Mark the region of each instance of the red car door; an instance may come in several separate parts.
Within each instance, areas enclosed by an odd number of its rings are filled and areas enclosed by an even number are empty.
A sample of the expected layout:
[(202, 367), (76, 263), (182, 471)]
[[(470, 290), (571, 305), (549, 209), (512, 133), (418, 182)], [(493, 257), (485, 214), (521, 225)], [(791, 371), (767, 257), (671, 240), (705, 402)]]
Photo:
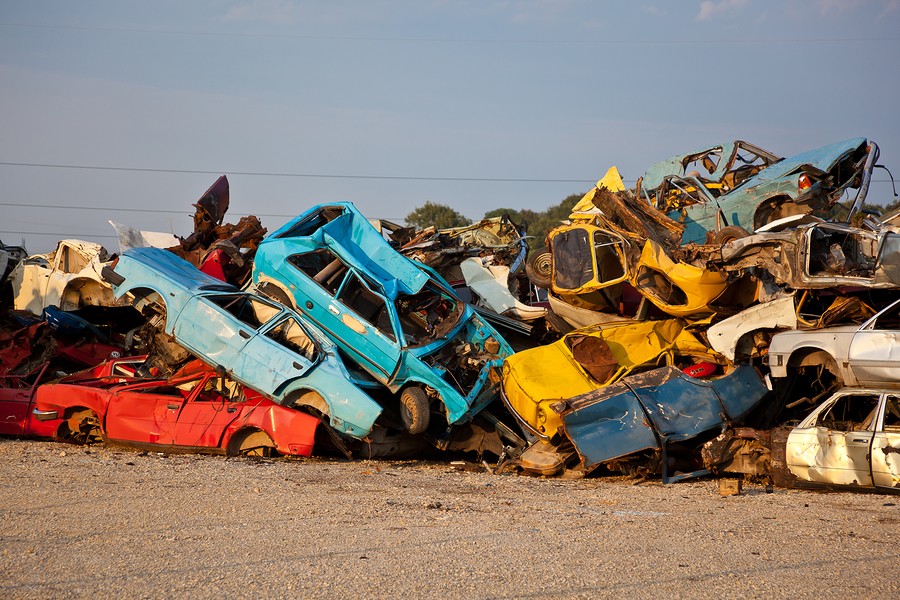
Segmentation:
[(186, 399), (182, 405), (173, 429), (175, 446), (215, 448), (220, 446), (226, 428), (241, 415), (244, 405), (243, 396), (236, 387), (232, 392), (226, 389), (224, 394), (218, 389), (219, 379), (212, 373), (207, 373)]
[(110, 397), (105, 422), (105, 431), (109, 439), (153, 444), (170, 445), (174, 442), (174, 432), (179, 413), (189, 394), (182, 386), (167, 382), (154, 382), (127, 386), (118, 390)]
[(48, 368), (49, 363), (45, 363), (27, 375), (22, 376), (14, 375), (7, 375), (0, 377), (0, 435), (44, 435), (49, 436), (53, 433), (51, 424), (44, 424), (32, 419), (33, 399), (35, 390)]

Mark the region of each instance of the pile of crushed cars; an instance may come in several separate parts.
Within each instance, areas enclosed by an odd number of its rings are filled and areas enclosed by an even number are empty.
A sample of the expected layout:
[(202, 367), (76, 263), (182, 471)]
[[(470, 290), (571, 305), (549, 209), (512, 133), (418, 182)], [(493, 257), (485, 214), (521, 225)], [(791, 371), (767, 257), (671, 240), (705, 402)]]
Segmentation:
[(859, 137), (784, 159), (740, 140), (657, 162), (628, 190), (614, 166), (574, 207), (569, 218), (530, 250), (526, 228), (502, 216), (461, 228), (417, 230), (366, 217), (347, 201), (315, 206), (269, 234), (253, 216), (223, 225), (229, 203), (227, 178), (222, 177), (195, 203), (194, 233), (183, 239), (114, 224), (122, 247), (114, 257), (95, 244), (64, 239), (51, 254), (21, 257), (8, 267), (0, 345), (0, 433), (113, 443), (142, 448), (258, 456), (323, 454), (350, 458), (471, 456), (496, 473), (515, 470), (546, 476), (624, 474), (670, 482), (697, 476), (747, 477), (779, 485), (824, 485), (900, 491), (900, 229), (864, 204), (880, 150), (874, 142)]

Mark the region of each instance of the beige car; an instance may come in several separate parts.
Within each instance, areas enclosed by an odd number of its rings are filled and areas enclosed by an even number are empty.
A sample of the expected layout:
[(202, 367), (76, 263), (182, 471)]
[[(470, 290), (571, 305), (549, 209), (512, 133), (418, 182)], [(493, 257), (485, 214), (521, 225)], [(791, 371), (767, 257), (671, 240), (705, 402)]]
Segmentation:
[(61, 240), (54, 251), (46, 254), (33, 255), (21, 261), (9, 276), (15, 309), (29, 311), (40, 316), (46, 306), (56, 305), (63, 310), (73, 310), (90, 305), (115, 305), (115, 299), (109, 285), (101, 277), (101, 270), (108, 260), (108, 253), (104, 247), (95, 243), (78, 240)]
[(900, 394), (896, 390), (857, 388), (845, 388), (833, 395), (789, 433), (785, 450), (785, 462), (791, 473), (802, 481), (820, 484), (871, 487), (894, 491), (900, 490)]

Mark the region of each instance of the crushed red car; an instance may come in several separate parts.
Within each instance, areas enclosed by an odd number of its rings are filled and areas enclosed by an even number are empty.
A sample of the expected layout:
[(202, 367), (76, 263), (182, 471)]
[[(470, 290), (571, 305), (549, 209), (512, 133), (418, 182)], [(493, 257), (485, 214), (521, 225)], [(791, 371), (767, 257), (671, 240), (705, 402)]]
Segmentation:
[(51, 383), (40, 386), (35, 396), (34, 418), (52, 428), (56, 438), (79, 443), (101, 440), (120, 445), (173, 452), (197, 452), (233, 455), (269, 456), (278, 455), (311, 456), (319, 420), (312, 415), (279, 405), (236, 383), (199, 361), (193, 361), (169, 379), (133, 379), (119, 375), (106, 376), (70, 383)]

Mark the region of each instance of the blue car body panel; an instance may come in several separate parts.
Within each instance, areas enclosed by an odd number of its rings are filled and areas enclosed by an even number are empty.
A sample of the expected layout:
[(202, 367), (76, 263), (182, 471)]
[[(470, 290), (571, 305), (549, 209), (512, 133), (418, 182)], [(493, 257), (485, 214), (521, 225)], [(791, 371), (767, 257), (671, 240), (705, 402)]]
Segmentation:
[[(827, 174), (842, 160), (869, 143), (866, 137), (858, 137), (834, 143), (785, 158), (761, 170), (730, 191), (717, 197), (708, 192), (700, 179), (683, 174), (682, 160), (691, 154), (680, 155), (652, 165), (644, 175), (643, 185), (646, 190), (657, 189), (665, 179), (675, 177), (695, 187), (706, 200), (675, 210), (668, 211), (667, 216), (686, 225), (681, 242), (705, 243), (708, 232), (717, 230), (719, 210), (726, 221), (723, 225), (739, 226), (749, 231), (754, 231), (754, 220), (758, 207), (769, 198), (786, 197), (799, 202), (806, 202), (820, 196), (822, 189), (821, 182), (814, 183), (813, 187), (804, 191), (799, 189), (799, 179), (805, 168)], [(722, 177), (725, 164), (723, 159), (715, 172), (701, 179), (717, 182)], [(734, 150), (735, 143), (722, 144), (723, 156)], [(856, 201), (857, 206), (865, 197), (864, 193)]]
[[(514, 352), (497, 332), (454, 294), (450, 285), (433, 270), (398, 253), (350, 202), (337, 202), (313, 207), (268, 236), (261, 242), (255, 256), (252, 279), (256, 286), (273, 284), (289, 295), (295, 306), (320, 327), (341, 349), (345, 355), (394, 393), (411, 384), (426, 386), (436, 391), (446, 409), (447, 421), (450, 425), (470, 419), (499, 396), (499, 383), (488, 378), (490, 368), (486, 362), (472, 385), (466, 390), (444, 366), (436, 355), (446, 350), (449, 345), (460, 348), (468, 344), (478, 352), (484, 353), (485, 342), (492, 338), (499, 344), (499, 350), (491, 359), (504, 358)], [(331, 293), (289, 262), (290, 257), (322, 249), (329, 251), (347, 265), (349, 273), (359, 277), (371, 291), (383, 300), (390, 320), (390, 337), (381, 329), (363, 319)], [(430, 282), (462, 306), (462, 313), (456, 326), (445, 335), (421, 346), (411, 345), (406, 341), (396, 303), (400, 297), (421, 293)], [(330, 220), (323, 222), (322, 215), (331, 210)]]
[(665, 443), (688, 440), (706, 432), (718, 429), (728, 422), (739, 420), (758, 404), (769, 391), (753, 366), (741, 365), (727, 376), (710, 381), (691, 378), (672, 366), (628, 377), (617, 383), (568, 400), (561, 410), (564, 432), (572, 441), (585, 466), (589, 470), (604, 462), (646, 450), (658, 449)]
[[(165, 332), (174, 337), (177, 343), (211, 365), (224, 367), (234, 379), (282, 405), (305, 391), (316, 391), (328, 404), (330, 425), (338, 431), (357, 438), (366, 437), (383, 408), (355, 384), (331, 341), (296, 312), (253, 294), (243, 292), (200, 271), (171, 252), (155, 248), (136, 248), (125, 251), (119, 258), (114, 270), (123, 280), (112, 286), (117, 299), (129, 292), (156, 291), (166, 304)], [(317, 348), (312, 357), (275, 340), (274, 330), (293, 319)], [(265, 305), (267, 313), (262, 325), (254, 326), (238, 318), (215, 302), (231, 299), (254, 301)]]

